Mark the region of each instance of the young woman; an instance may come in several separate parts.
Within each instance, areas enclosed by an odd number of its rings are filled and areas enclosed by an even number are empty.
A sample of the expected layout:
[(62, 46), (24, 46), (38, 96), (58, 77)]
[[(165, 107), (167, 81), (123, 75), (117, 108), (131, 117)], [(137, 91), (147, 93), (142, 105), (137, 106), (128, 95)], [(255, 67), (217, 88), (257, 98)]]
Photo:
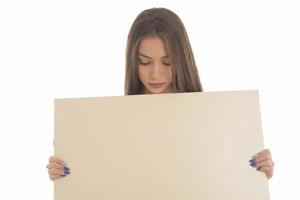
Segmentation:
[[(188, 36), (183, 24), (178, 16), (170, 10), (163, 8), (153, 8), (145, 10), (138, 15), (131, 28), (128, 36), (126, 52), (126, 66), (125, 89), (125, 95), (152, 94), (183, 92), (202, 92), (202, 86), (200, 82), (197, 69)], [(255, 169), (264, 173), (268, 179), (272, 177), (274, 164), (269, 150), (266, 149), (255, 154), (249, 161), (249, 165)], [(50, 180), (55, 180), (63, 177), (71, 173), (70, 169), (62, 159), (57, 157), (51, 156), (47, 166)]]

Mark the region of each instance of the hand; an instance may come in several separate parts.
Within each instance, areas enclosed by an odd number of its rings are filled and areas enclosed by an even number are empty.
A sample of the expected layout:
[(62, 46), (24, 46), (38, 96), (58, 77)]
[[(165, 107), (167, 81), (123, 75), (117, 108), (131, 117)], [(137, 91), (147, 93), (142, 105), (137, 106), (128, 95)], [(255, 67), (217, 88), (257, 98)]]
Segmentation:
[(60, 158), (54, 156), (50, 156), (49, 159), (49, 164), (47, 165), (49, 176), (49, 178), (53, 181), (60, 178), (64, 177), (70, 173), (69, 169), (70, 170), (66, 165), (65, 161), (64, 161)]
[(251, 160), (249, 160), (251, 166), (256, 168), (256, 170), (260, 171), (265, 173), (266, 176), (269, 180), (273, 175), (274, 167), (274, 163), (272, 159), (270, 150), (268, 149), (264, 149), (263, 151), (259, 152), (254, 156), (253, 156)]

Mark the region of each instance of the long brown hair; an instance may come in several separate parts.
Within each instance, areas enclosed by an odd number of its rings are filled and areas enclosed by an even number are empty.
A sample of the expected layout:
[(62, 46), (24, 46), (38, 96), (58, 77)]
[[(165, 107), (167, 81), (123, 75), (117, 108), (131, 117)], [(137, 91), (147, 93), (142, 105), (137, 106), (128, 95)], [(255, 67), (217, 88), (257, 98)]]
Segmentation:
[(127, 38), (126, 57), (125, 91), (125, 95), (129, 95), (144, 94), (144, 86), (138, 75), (138, 54), (140, 42), (146, 37), (153, 36), (157, 36), (162, 39), (170, 55), (172, 66), (172, 73), (173, 79), (171, 86), (175, 92), (202, 92), (202, 88), (193, 54), (187, 33), (183, 24), (179, 17), (173, 12), (165, 8), (152, 8), (143, 11), (137, 16), (132, 25)]

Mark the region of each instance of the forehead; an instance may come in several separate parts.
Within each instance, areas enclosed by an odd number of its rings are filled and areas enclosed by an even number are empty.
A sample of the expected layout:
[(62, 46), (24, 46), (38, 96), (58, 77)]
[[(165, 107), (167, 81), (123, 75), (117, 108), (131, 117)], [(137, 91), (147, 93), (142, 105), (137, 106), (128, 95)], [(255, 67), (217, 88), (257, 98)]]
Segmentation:
[(168, 53), (165, 46), (164, 42), (160, 37), (156, 36), (150, 36), (145, 38), (140, 42), (139, 49), (139, 53), (151, 57), (163, 57), (167, 55)]

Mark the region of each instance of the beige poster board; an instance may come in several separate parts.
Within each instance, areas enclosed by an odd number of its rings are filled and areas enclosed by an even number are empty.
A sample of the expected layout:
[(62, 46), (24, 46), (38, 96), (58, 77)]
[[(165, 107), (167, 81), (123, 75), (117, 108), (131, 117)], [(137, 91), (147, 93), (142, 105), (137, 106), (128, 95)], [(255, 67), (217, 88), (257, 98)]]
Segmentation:
[(106, 97), (55, 99), (55, 155), (63, 158), (68, 164), (71, 169), (71, 174), (61, 179), (55, 181), (55, 200), (202, 200), (265, 200), (269, 199), (267, 179), (264, 174), (249, 166), (249, 160), (252, 155), (263, 149), (263, 142), (258, 93), (257, 89), (242, 91), (208, 92), (124, 96)]

